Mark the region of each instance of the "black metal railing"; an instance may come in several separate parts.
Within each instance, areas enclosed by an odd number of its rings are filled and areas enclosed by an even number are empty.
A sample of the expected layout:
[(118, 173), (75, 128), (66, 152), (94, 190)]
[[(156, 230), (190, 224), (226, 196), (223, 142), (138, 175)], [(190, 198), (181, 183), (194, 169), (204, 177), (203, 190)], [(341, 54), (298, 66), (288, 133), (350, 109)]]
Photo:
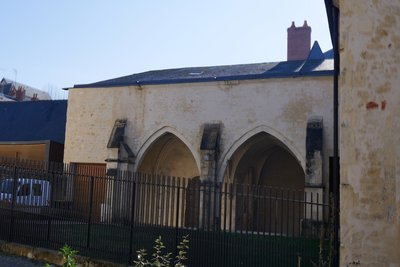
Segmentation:
[[(173, 252), (181, 237), (188, 234), (190, 242), (188, 266), (314, 266), (329, 261), (332, 246), (330, 241), (332, 217), (328, 200), (318, 193), (308, 191), (229, 183), (221, 183), (174, 177), (169, 177), (127, 172), (120, 172), (113, 176), (107, 176), (104, 169), (43, 162), (15, 161), (2, 159), (0, 163), (0, 239), (54, 249), (67, 244), (79, 250), (82, 254), (124, 263), (131, 262), (137, 250), (144, 248), (151, 251), (153, 242), (158, 236), (162, 236), (168, 250)], [(21, 192), (24, 184), (25, 191)]]

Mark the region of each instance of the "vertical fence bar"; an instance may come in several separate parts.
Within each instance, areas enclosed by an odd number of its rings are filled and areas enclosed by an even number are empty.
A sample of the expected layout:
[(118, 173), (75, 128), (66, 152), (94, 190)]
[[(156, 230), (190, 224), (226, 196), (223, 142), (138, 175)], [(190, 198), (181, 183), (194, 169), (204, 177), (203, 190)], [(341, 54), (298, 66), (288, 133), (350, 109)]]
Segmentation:
[(156, 178), (155, 183), (155, 194), (153, 198), (154, 200), (155, 207), (154, 216), (155, 216), (154, 221), (154, 225), (159, 226), (160, 222), (159, 218), (160, 219), (161, 218), (160, 213), (161, 209), (160, 207), (160, 203), (161, 199), (160, 198), (161, 180), (161, 176), (157, 175), (154, 177)]
[(217, 209), (217, 198), (219, 203), (220, 203), (220, 198), (217, 196), (221, 196), (221, 194), (219, 190), (219, 184), (218, 182), (214, 182), (214, 196), (213, 205), (213, 221), (212, 219), (213, 226), (213, 230), (217, 230), (218, 222)]
[(297, 191), (293, 190), (292, 195), (292, 212), (293, 216), (292, 225), (292, 237), (295, 237), (295, 227), (294, 229), (296, 222), (296, 208), (295, 210), (296, 202), (296, 192)]
[[(176, 200), (177, 206), (176, 213), (175, 224), (176, 222), (175, 229), (175, 244), (176, 244), (178, 244), (179, 241), (178, 240), (179, 220), (180, 206), (180, 191), (181, 179), (179, 176), (177, 179), (177, 186), (176, 184), (177, 192), (177, 202)], [(174, 255), (177, 255), (178, 251), (177, 246), (175, 245), (175, 253)]]
[(171, 187), (170, 181), (171, 181), (170, 177), (166, 177), (166, 184), (165, 182), (166, 190), (166, 211), (165, 220), (165, 224), (168, 228), (168, 226), (173, 226), (170, 223), (170, 208), (171, 203), (170, 198), (171, 190), (170, 186)]
[[(49, 170), (51, 173), (51, 181), (50, 185), (51, 185), (50, 189), (46, 189), (49, 190), (50, 190), (50, 200), (48, 204), (50, 209), (51, 208), (53, 207), (54, 197), (54, 183), (55, 185), (54, 179), (55, 181), (54, 165), (49, 165)], [(47, 216), (47, 239), (48, 243), (50, 241), (51, 229), (51, 216)]]
[(250, 184), (246, 184), (245, 188), (243, 191), (244, 205), (244, 209), (247, 215), (245, 220), (243, 220), (244, 222), (244, 232), (247, 233), (249, 232), (249, 227), (250, 215), (250, 209), (252, 202), (251, 204), (250, 192), (251, 188)]
[(289, 214), (290, 202), (289, 198), (290, 200), (289, 194), (290, 194), (289, 190), (286, 190), (286, 200), (285, 198), (286, 206), (286, 232), (286, 236), (289, 236)]
[(211, 181), (207, 181), (208, 189), (208, 196), (207, 194), (208, 199), (206, 207), (207, 209), (207, 222), (208, 220), (207, 226), (207, 230), (210, 230), (211, 228), (211, 193), (212, 195), (211, 189), (212, 191), (211, 185), (212, 187)]
[(150, 199), (151, 203), (151, 213), (150, 224), (154, 226), (155, 226), (156, 215), (157, 209), (157, 204), (158, 199), (156, 199), (157, 187), (157, 175), (153, 174), (155, 175), (152, 175), (150, 183), (151, 183), (151, 195)]
[[(239, 226), (240, 234), (243, 234), (243, 225), (245, 216), (244, 218), (243, 216), (244, 214), (244, 205), (245, 200), (244, 195), (244, 185), (240, 184), (236, 184), (237, 190), (235, 193), (236, 193), (236, 199), (240, 201), (236, 201), (236, 214), (235, 218), (237, 225), (238, 228)], [(240, 205), (239, 212), (240, 210), (240, 214), (238, 214), (238, 203)], [(239, 219), (240, 217), (238, 216), (242, 216), (242, 217), (239, 221)], [(239, 223), (238, 223), (240, 220), (240, 226)]]
[(15, 218), (15, 214), (14, 213), (16, 197), (17, 189), (17, 183), (18, 175), (17, 162), (15, 162), (14, 165), (13, 178), (12, 182), (12, 186), (11, 207), (11, 215), (10, 226), (9, 241), (12, 242), (13, 242), (14, 236)]
[[(310, 192), (311, 201), (309, 202), (311, 203), (310, 206), (311, 206), (310, 211), (310, 220), (309, 218), (310, 225), (313, 220), (313, 215), (314, 203), (314, 199), (313, 192)], [(313, 227), (311, 227), (311, 236), (315, 236), (315, 229), (314, 231)]]
[(135, 198), (135, 214), (134, 214), (136, 222), (136, 225), (140, 225), (141, 219), (140, 214), (140, 210), (142, 205), (141, 200), (141, 192), (140, 177), (140, 173), (133, 173), (133, 175), (135, 183), (135, 193), (136, 191)]
[(261, 228), (260, 224), (262, 220), (262, 214), (260, 211), (261, 206), (260, 203), (261, 202), (260, 195), (260, 190), (261, 186), (254, 186), (253, 189), (253, 199), (254, 203), (253, 214), (253, 224), (254, 226), (253, 231), (258, 235), (260, 234), (261, 230), (262, 226)]
[(170, 177), (171, 179), (171, 184), (170, 182), (171, 188), (171, 203), (170, 220), (170, 225), (171, 227), (175, 227), (177, 225), (174, 225), (175, 203), (175, 198), (176, 200), (175, 193), (175, 185), (176, 181), (175, 177)]
[(142, 225), (144, 218), (144, 208), (145, 204), (144, 199), (145, 201), (143, 194), (144, 189), (143, 182), (143, 177), (142, 173), (138, 173), (136, 174), (137, 180), (137, 190), (138, 194), (137, 201), (138, 199), (137, 212), (137, 223), (138, 221), (139, 225)]
[[(264, 197), (262, 202), (264, 207), (263, 211), (264, 211), (263, 229), (264, 233), (264, 242), (263, 242), (268, 251), (269, 251), (270, 240), (271, 240), (270, 230), (271, 229), (267, 228), (267, 218), (266, 220), (267, 214), (268, 192), (268, 188), (266, 187), (264, 187), (264, 193), (263, 195)], [(266, 256), (264, 258), (264, 264), (266, 267), (269, 263), (268, 262), (268, 257), (266, 252)], [(265, 237), (269, 238), (267, 239), (269, 240), (265, 240)], [(269, 219), (271, 216), (271, 214), (269, 214)]]
[(232, 232), (232, 220), (233, 212), (232, 207), (233, 205), (232, 201), (233, 203), (233, 192), (234, 188), (232, 187), (235, 185), (231, 184), (230, 183), (229, 189), (230, 187), (229, 200), (229, 232)]
[[(297, 207), (298, 212), (297, 213), (297, 220), (293, 221), (295, 222), (294, 229), (296, 233), (296, 237), (300, 237), (300, 232), (301, 215), (302, 214), (301, 209), (301, 191), (296, 191), (295, 194), (296, 197), (294, 198), (296, 199), (295, 208)], [(297, 262), (299, 261), (300, 257), (300, 246), (299, 242), (296, 242), (296, 247)]]
[(132, 259), (133, 241), (133, 232), (134, 228), (135, 212), (135, 202), (136, 184), (136, 176), (134, 173), (133, 178), (132, 185), (132, 189), (131, 196), (132, 194), (131, 203), (131, 216), (130, 231), (129, 250), (129, 260), (128, 265), (132, 263), (133, 257)]
[[(227, 193), (228, 195), (227, 189), (228, 191), (227, 187), (227, 183), (222, 183), (224, 184), (220, 187), (223, 188), (221, 187), (225, 188), (223, 190), (224, 194), (223, 196), (223, 200), (224, 206), (223, 204), (224, 210), (223, 215), (224, 213), (223, 224), (223, 231), (226, 232), (226, 227), (227, 227), (226, 223), (227, 211)], [(222, 199), (221, 201), (221, 207), (222, 205)]]
[[(305, 228), (307, 219), (307, 213), (308, 203), (307, 199), (308, 199), (307, 193), (308, 192), (304, 191), (303, 196), (303, 216), (303, 220), (301, 225), (300, 226), (301, 235), (304, 237), (306, 236)], [(305, 238), (302, 238), (302, 247), (301, 252), (302, 256), (301, 261), (305, 258)]]
[(206, 227), (206, 207), (205, 209), (206, 205), (205, 186), (205, 182), (203, 181), (201, 181), (200, 186), (200, 190), (201, 204), (201, 228), (204, 230)]
[(161, 176), (160, 179), (160, 188), (161, 194), (160, 192), (161, 197), (160, 206), (160, 217), (159, 221), (160, 227), (164, 227), (165, 225), (164, 221), (165, 215), (164, 216), (165, 210), (164, 211), (165, 199), (165, 176)]
[(180, 189), (182, 193), (181, 194), (181, 199), (180, 210), (181, 208), (180, 217), (180, 224), (181, 228), (185, 227), (185, 211), (187, 210), (186, 199), (186, 191), (188, 179), (186, 178), (182, 178), (182, 182), (181, 189)]
[(90, 237), (91, 231), (92, 217), (93, 207), (94, 183), (94, 175), (90, 176), (90, 195), (89, 212), (88, 225), (87, 240), (86, 247), (89, 248), (90, 246)]
[(149, 181), (150, 179), (149, 175), (147, 174), (143, 177), (145, 178), (144, 182), (145, 194), (146, 198), (144, 208), (145, 215), (144, 216), (145, 220), (145, 224), (148, 225), (151, 217), (150, 210), (151, 209), (150, 204), (150, 197), (151, 189)]
[[(333, 228), (334, 218), (325, 216), (332, 214), (333, 205), (326, 204), (323, 194), (278, 188), (228, 183), (198, 182), (191, 184), (189, 180), (182, 178), (141, 176), (135, 172), (133, 179), (128, 179), (128, 173), (120, 173), (115, 179), (122, 187), (119, 203), (110, 203), (116, 215), (125, 215), (125, 224), (118, 221), (103, 220), (105, 225), (113, 225), (116, 234), (125, 233), (122, 243), (117, 240), (104, 240), (111, 243), (114, 252), (117, 248), (127, 249), (129, 232), (129, 263), (133, 260), (137, 238), (145, 240), (152, 235), (161, 232), (166, 235), (168, 248), (174, 241), (177, 245), (183, 233), (190, 232), (194, 244), (190, 251), (190, 261), (205, 266), (219, 266), (226, 263), (233, 265), (237, 264), (245, 266), (291, 266), (295, 263), (305, 266), (333, 257), (333, 252), (324, 250), (326, 246), (333, 246), (324, 237), (333, 239)], [(47, 170), (37, 170), (28, 166), (14, 164), (10, 167), (2, 168), (1, 172), (7, 172), (8, 181), (13, 184), (13, 195), (7, 208), (11, 215), (4, 219), (10, 226), (10, 232), (1, 231), (11, 240), (34, 245), (54, 246), (68, 242), (79, 242), (70, 245), (86, 248), (85, 252), (107, 252), (94, 243), (96, 232), (99, 200), (97, 195), (104, 181), (98, 172), (81, 166), (76, 173), (66, 165), (63, 170), (56, 170), (55, 165), (49, 165)], [(46, 179), (52, 183), (52, 213), (39, 215), (33, 212), (27, 213), (20, 210), (17, 181), (22, 177), (28, 179)], [(84, 190), (85, 194), (76, 194), (79, 198), (72, 207), (57, 201), (60, 196), (56, 191), (65, 186), (57, 180), (67, 175), (78, 177), (75, 190)], [(77, 235), (81, 227), (88, 230), (75, 241), (70, 237)], [(314, 241), (320, 236), (319, 255)], [(124, 261), (128, 259), (128, 255), (124, 251)], [(203, 220), (200, 226), (198, 216)], [(135, 231), (143, 231), (144, 235), (140, 234)], [(203, 202), (200, 208), (196, 206)], [(325, 237), (323, 231), (326, 227)]]

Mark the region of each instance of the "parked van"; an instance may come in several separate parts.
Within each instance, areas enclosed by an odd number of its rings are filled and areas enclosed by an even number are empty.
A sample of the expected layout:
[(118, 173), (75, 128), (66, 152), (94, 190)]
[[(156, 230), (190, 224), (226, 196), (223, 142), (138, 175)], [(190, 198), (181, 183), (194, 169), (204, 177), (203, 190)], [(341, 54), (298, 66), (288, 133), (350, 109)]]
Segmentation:
[(38, 179), (18, 178), (16, 182), (16, 190), (13, 189), (14, 183), (14, 179), (0, 179), (0, 201), (6, 201), (11, 203), (13, 198), (13, 192), (16, 192), (15, 203), (22, 206), (48, 206), (50, 201), (50, 190), (51, 190), (49, 181)]

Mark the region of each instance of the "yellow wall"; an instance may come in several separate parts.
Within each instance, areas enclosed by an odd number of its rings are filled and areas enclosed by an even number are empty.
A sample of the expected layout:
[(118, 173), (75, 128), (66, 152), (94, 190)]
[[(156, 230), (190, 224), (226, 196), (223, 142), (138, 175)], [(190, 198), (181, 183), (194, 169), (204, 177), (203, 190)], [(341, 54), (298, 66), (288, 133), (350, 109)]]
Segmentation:
[(46, 160), (46, 144), (0, 144), (0, 157), (6, 157), (23, 159), (36, 160)]
[(179, 137), (190, 150), (199, 170), (201, 158), (200, 146), (202, 135), (202, 126), (206, 123), (221, 123), (221, 144), (217, 169), (219, 182), (223, 180), (224, 173), (230, 158), (242, 141), (242, 138), (263, 131), (271, 134), (285, 144), (303, 168), (305, 167), (305, 145), (307, 121), (310, 116), (322, 116), (324, 121), (324, 161), (326, 165), (324, 169), (324, 181), (327, 185), (328, 173), (328, 157), (332, 155), (332, 76), (307, 77), (236, 81), (232, 83), (218, 82), (117, 87), (109, 88), (76, 88), (69, 91), (64, 162), (104, 163), (107, 158), (118, 158), (118, 149), (107, 149), (107, 144), (116, 119), (127, 119), (127, 125), (125, 129), (125, 141), (136, 155), (135, 164), (130, 166), (131, 170), (136, 170), (139, 163), (143, 160), (150, 145), (148, 140), (153, 140), (155, 135), (159, 133), (170, 132)]
[(400, 266), (400, 117), (400, 10), (400, 0), (340, 0), (340, 79), (339, 83), (340, 97), (340, 174), (341, 178), (340, 191), (340, 210), (341, 266)]

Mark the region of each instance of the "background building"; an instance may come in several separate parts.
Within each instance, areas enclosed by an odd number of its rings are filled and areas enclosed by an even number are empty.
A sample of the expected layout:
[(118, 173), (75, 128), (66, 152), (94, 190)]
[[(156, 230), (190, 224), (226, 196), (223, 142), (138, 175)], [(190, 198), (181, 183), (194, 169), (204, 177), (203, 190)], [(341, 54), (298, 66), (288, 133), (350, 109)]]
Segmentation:
[(0, 83), (0, 101), (19, 101), (17, 102), (25, 101), (48, 100), (52, 100), (48, 93), (20, 83), (11, 80), (6, 78), (3, 78)]
[(19, 159), (63, 162), (63, 153), (65, 130), (66, 120), (67, 100), (61, 100), (59, 101), (40, 101), (18, 102), (0, 102), (0, 120), (1, 124), (0, 131), (0, 157), (15, 158)]

